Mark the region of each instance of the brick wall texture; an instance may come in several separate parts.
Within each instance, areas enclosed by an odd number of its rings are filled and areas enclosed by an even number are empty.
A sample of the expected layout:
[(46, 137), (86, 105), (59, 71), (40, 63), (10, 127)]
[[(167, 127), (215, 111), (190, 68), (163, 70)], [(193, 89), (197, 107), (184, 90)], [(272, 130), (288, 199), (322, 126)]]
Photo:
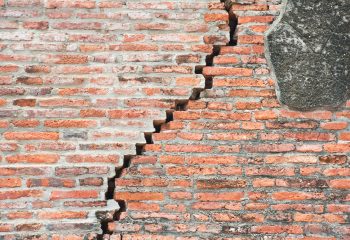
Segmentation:
[(220, 0), (171, 0), (167, 1), (139, 0), (0, 0), (0, 240), (205, 240), (259, 240), (350, 240), (350, 170), (349, 166), (350, 144), (350, 101), (337, 109), (299, 112), (280, 105), (277, 99), (278, 92), (265, 57), (264, 34), (278, 17), (285, 2), (281, 0), (234, 0), (228, 10)]

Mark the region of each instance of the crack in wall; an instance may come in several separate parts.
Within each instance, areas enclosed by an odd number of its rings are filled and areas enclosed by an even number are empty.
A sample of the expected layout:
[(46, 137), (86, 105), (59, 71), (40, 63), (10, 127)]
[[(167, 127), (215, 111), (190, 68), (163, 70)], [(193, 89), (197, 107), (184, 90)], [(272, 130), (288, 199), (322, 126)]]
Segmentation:
[[(136, 143), (136, 155), (125, 155), (123, 161), (123, 166), (117, 169), (114, 177), (108, 179), (108, 188), (105, 195), (106, 201), (114, 199), (114, 192), (116, 187), (115, 180), (121, 177), (124, 170), (130, 167), (132, 158), (143, 154), (144, 146), (148, 144), (153, 144), (152, 134), (161, 132), (161, 126), (170, 122), (173, 121), (173, 111), (187, 111), (187, 106), (190, 100), (199, 100), (201, 92), (205, 91), (207, 89), (211, 89), (213, 85), (213, 77), (204, 75), (203, 70), (204, 67), (213, 66), (214, 58), (220, 54), (221, 47), (226, 46), (233, 46), (237, 45), (237, 41), (235, 37), (236, 28), (238, 23), (236, 15), (231, 10), (233, 4), (233, 0), (220, 0), (220, 2), (224, 3), (225, 8), (229, 16), (228, 23), (230, 34), (229, 42), (225, 45), (213, 45), (211, 54), (205, 57), (206, 66), (200, 65), (195, 66), (195, 74), (202, 74), (205, 80), (205, 84), (204, 88), (194, 88), (190, 97), (186, 100), (175, 100), (175, 107), (166, 111), (166, 117), (165, 121), (153, 121), (153, 125), (156, 131), (152, 132), (145, 132), (144, 135), (146, 142), (146, 144), (142, 143)], [(123, 213), (126, 212), (126, 201), (119, 201), (115, 200), (119, 204), (119, 209), (113, 215), (107, 214), (99, 216), (101, 223), (102, 234), (98, 235), (98, 239), (101, 240), (105, 239), (104, 236), (113, 234), (114, 233), (108, 230), (108, 223), (115, 221), (119, 221)], [(124, 239), (121, 234), (120, 239)]]

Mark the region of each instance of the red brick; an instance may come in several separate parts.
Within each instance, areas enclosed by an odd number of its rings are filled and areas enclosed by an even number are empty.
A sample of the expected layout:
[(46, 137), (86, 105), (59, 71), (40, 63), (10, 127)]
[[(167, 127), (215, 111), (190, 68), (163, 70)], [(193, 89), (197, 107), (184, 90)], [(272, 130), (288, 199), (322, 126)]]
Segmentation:
[(272, 234), (281, 233), (298, 234), (302, 234), (303, 232), (303, 230), (301, 226), (291, 226), (293, 225), (287, 226), (282, 226), (276, 225), (272, 226), (254, 226), (252, 229), (253, 232), (257, 233)]
[(117, 155), (69, 155), (71, 156), (67, 156), (66, 159), (68, 162), (77, 163), (90, 163), (88, 162), (94, 163), (92, 162), (101, 163), (118, 163), (119, 159), (119, 156)]
[(187, 176), (196, 175), (212, 175), (217, 173), (216, 169), (212, 167), (170, 167), (165, 171), (170, 175), (189, 175)]
[(75, 181), (70, 179), (49, 178), (44, 178), (40, 179), (36, 178), (32, 178), (27, 180), (27, 187), (66, 187), (70, 188), (75, 186)]
[(230, 188), (244, 188), (246, 185), (246, 181), (242, 180), (222, 180), (211, 179), (207, 180), (198, 180), (197, 183), (197, 188), (200, 189), (211, 189)]
[(17, 71), (19, 67), (18, 66), (10, 65), (4, 65), (0, 66), (0, 72), (15, 72)]
[(72, 65), (74, 66), (63, 66), (57, 69), (56, 71), (61, 74), (92, 74), (103, 73), (104, 70), (103, 67), (95, 66), (78, 66)]
[(274, 164), (277, 163), (299, 163), (310, 164), (314, 164), (318, 162), (318, 157), (313, 155), (295, 155), (291, 156), (267, 156), (266, 159), (266, 163)]
[(292, 118), (307, 119), (326, 120), (330, 120), (332, 117), (332, 112), (327, 111), (323, 111), (305, 112), (300, 112), (292, 111), (282, 110), (280, 111), (280, 115), (281, 117)]
[(147, 115), (147, 111), (143, 110), (111, 110), (108, 112), (108, 116), (111, 118), (119, 119), (130, 118), (139, 118), (146, 117)]
[(10, 140), (58, 140), (59, 138), (59, 133), (55, 132), (5, 132), (3, 135), (5, 139)]
[(350, 143), (339, 144), (335, 144), (329, 143), (330, 144), (325, 144), (324, 146), (324, 150), (328, 152), (335, 153), (337, 152), (342, 153), (350, 152)]
[(23, 23), (23, 27), (27, 29), (44, 30), (48, 29), (49, 25), (50, 24), (46, 21), (32, 22), (34, 21), (28, 21)]
[[(29, 128), (30, 127), (36, 127), (41, 123), (37, 120), (33, 120), (27, 119), (29, 120), (15, 120), (11, 122), (14, 126), (19, 127)], [(57, 136), (57, 140), (59, 137), (60, 136)]]
[(242, 16), (238, 18), (238, 24), (255, 23), (272, 23), (275, 17), (273, 16)]
[(271, 179), (266, 178), (262, 179), (257, 179), (253, 180), (253, 187), (257, 188), (264, 187), (271, 187), (275, 186), (275, 179)]
[(339, 139), (339, 140), (346, 141), (350, 141), (350, 132), (342, 132), (341, 134), (340, 132)]
[(331, 168), (329, 169), (325, 169), (323, 172), (324, 175), (327, 176), (350, 176), (350, 169), (346, 168)]
[(95, 1), (89, 1), (91, 0), (83, 1), (75, 0), (71, 1), (65, 0), (48, 0), (46, 4), (46, 7), (49, 8), (60, 8), (64, 7), (77, 8), (84, 8), (88, 9), (95, 8), (96, 4)]
[(257, 139), (257, 134), (255, 133), (212, 133), (214, 134), (209, 134), (208, 137), (209, 140), (230, 141), (236, 140), (237, 141), (247, 141)]
[(22, 190), (20, 191), (4, 191), (0, 192), (0, 200), (15, 199), (33, 197), (42, 197), (43, 191), (39, 190)]
[(228, 14), (226, 13), (216, 13), (218, 14), (212, 13), (207, 13), (209, 14), (205, 14), (204, 18), (206, 22), (224, 21), (228, 21)]
[[(240, 89), (238, 90), (231, 90), (228, 95), (231, 97), (273, 97), (275, 96), (275, 92), (270, 90), (244, 90)], [(269, 119), (270, 117), (275, 118), (275, 114), (271, 111), (267, 111), (269, 112), (261, 112), (261, 116), (260, 117), (263, 119), (267, 117)], [(259, 118), (259, 116), (257, 117)]]
[(0, 99), (0, 106), (3, 106), (7, 104), (5, 103), (7, 103), (5, 99)]
[(97, 125), (95, 121), (87, 120), (47, 120), (43, 123), (46, 127), (55, 128), (80, 128), (93, 127)]
[(179, 86), (195, 86), (200, 85), (198, 84), (202, 81), (198, 78), (184, 77), (180, 78), (177, 78), (176, 81), (176, 85)]
[(34, 224), (20, 224), (16, 226), (16, 231), (27, 231), (32, 232), (39, 231), (41, 229), (42, 225), (43, 224), (36, 223), (32, 223)]
[(264, 37), (259, 35), (240, 35), (238, 38), (238, 43), (241, 44), (263, 44), (264, 42)]
[(273, 111), (257, 111), (255, 112), (254, 113), (255, 119), (258, 120), (264, 120), (275, 119), (277, 118), (277, 114)]
[(265, 33), (269, 28), (269, 26), (261, 25), (256, 25), (248, 27), (254, 32), (259, 33)]
[(253, 70), (252, 69), (244, 68), (235, 68), (211, 67), (205, 67), (203, 70), (203, 74), (206, 76), (225, 76), (229, 75), (236, 76), (252, 76), (253, 72)]
[(111, 45), (110, 44), (109, 50), (116, 51), (156, 51), (158, 50), (158, 46), (157, 45), (149, 44), (138, 44), (132, 43), (134, 44), (128, 43), (130, 44)]
[(279, 168), (261, 167), (257, 168), (251, 167), (247, 168), (246, 169), (246, 174), (255, 176), (258, 175), (262, 175), (281, 176), (291, 176), (295, 175), (295, 171), (294, 168)]
[(244, 194), (245, 193), (239, 192), (224, 192), (222, 193), (199, 193), (195, 194), (195, 198), (199, 200), (200, 201), (239, 201), (243, 198)]
[(21, 179), (19, 178), (2, 178), (1, 182), (0, 183), (0, 188), (10, 188), (19, 187), (23, 184), (21, 184)]
[(60, 158), (59, 155), (55, 154), (33, 154), (31, 155), (17, 155), (7, 156), (6, 158), (7, 162), (12, 163), (56, 163), (59, 159)]
[(203, 156), (199, 157), (189, 157), (187, 161), (190, 164), (233, 164), (237, 163), (237, 158), (233, 156), (216, 156), (210, 157)]
[(199, 119), (200, 117), (200, 113), (196, 112), (192, 112), (188, 111), (184, 112), (185, 111), (176, 111), (173, 113), (174, 119), (179, 120), (192, 120)]
[(53, 99), (41, 100), (38, 104), (42, 107), (76, 107), (89, 106), (90, 104), (90, 102), (86, 100), (80, 99), (66, 99), (61, 98), (57, 99)]
[(105, 111), (104, 110), (94, 109), (88, 109), (86, 110), (80, 110), (80, 116), (83, 117), (105, 117), (106, 115)]
[(72, 22), (60, 22), (58, 23), (53, 23), (51, 27), (55, 29), (60, 29), (77, 30), (81, 29), (84, 30), (101, 30), (102, 28), (102, 24), (98, 22), (78, 22), (80, 23)]
[(225, 56), (218, 56), (214, 58), (214, 64), (235, 64), (239, 63), (239, 59), (237, 57)]
[(328, 163), (333, 164), (343, 164), (347, 162), (348, 158), (346, 155), (329, 155), (327, 156), (319, 156), (319, 160), (321, 163), (330, 164)]
[(139, 201), (147, 201), (145, 200), (154, 201), (160, 201), (164, 200), (164, 195), (163, 193), (153, 192), (115, 192), (114, 199), (117, 200)]
[(292, 144), (261, 144), (259, 145), (245, 145), (243, 148), (248, 152), (289, 152), (294, 150), (295, 148), (296, 147)]
[(233, 4), (232, 9), (234, 9), (234, 11), (249, 11), (247, 10), (254, 11), (265, 11), (269, 9), (269, 7), (273, 7), (268, 5), (262, 4)]
[(156, 212), (160, 210), (160, 208), (158, 204), (152, 204), (137, 202), (131, 202), (128, 204), (128, 208), (131, 210), (148, 211), (152, 211)]
[(33, 66), (28, 66), (25, 68), (25, 72), (30, 73), (50, 73), (51, 71), (51, 70), (50, 66), (42, 65), (31, 65)]
[(333, 141), (335, 140), (335, 136), (332, 134), (327, 133), (311, 132), (288, 132), (284, 134), (285, 139), (292, 139), (300, 141)]
[(212, 148), (211, 146), (199, 145), (166, 145), (165, 148), (166, 151), (173, 152), (211, 152)]
[[(28, 219), (32, 218), (33, 214), (34, 213), (28, 212), (11, 212), (5, 215), (8, 217), (6, 218), (11, 219)], [(0, 231), (1, 233), (1, 229)]]
[(170, 198), (175, 199), (192, 199), (192, 194), (188, 192), (170, 192), (169, 195)]
[(273, 193), (273, 198), (277, 200), (298, 201), (314, 199), (324, 199), (324, 194), (322, 193), (313, 193), (295, 192), (275, 192), (277, 193)]
[(241, 218), (239, 216), (232, 214), (228, 213), (230, 214), (224, 213), (214, 213), (212, 216), (214, 221), (219, 222), (237, 222), (241, 221)]
[(330, 130), (341, 130), (347, 128), (348, 124), (347, 122), (328, 122), (326, 123), (322, 123), (321, 126), (323, 129)]
[(73, 190), (71, 191), (52, 191), (51, 194), (50, 198), (51, 200), (66, 199), (80, 199), (97, 198), (98, 196), (98, 192), (94, 190)]
[(337, 179), (335, 180), (331, 180), (330, 179), (329, 184), (331, 188), (342, 189), (349, 189), (350, 187), (350, 179)]
[(19, 77), (16, 82), (19, 83), (25, 84), (28, 85), (42, 85), (43, 83), (43, 82), (42, 78), (38, 77)]
[(349, 205), (341, 204), (329, 204), (327, 207), (328, 211), (330, 212), (334, 212), (343, 213), (350, 212), (350, 207)]
[(88, 217), (86, 212), (66, 211), (62, 211), (60, 212), (56, 211), (54, 212), (40, 212), (38, 213), (38, 217), (42, 219), (80, 219)]
[(53, 58), (55, 59), (55, 63), (60, 64), (83, 64), (88, 62), (88, 58), (87, 56), (79, 55), (55, 55)]
[(220, 49), (220, 55), (231, 54), (236, 54), (247, 55), (251, 53), (251, 47), (243, 46), (222, 46)]

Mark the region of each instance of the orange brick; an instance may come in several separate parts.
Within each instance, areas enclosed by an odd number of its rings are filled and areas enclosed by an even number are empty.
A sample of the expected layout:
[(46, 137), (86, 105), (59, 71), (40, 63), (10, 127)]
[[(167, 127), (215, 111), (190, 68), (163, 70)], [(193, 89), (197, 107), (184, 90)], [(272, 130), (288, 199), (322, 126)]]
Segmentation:
[(4, 138), (10, 140), (58, 140), (59, 138), (59, 133), (55, 132), (8, 132), (4, 133)]
[(58, 162), (59, 158), (60, 158), (59, 155), (55, 154), (34, 154), (30, 155), (17, 155), (7, 156), (6, 158), (7, 162), (12, 163), (54, 163)]
[(115, 200), (119, 200), (138, 201), (143, 201), (147, 200), (152, 201), (161, 201), (164, 199), (164, 195), (163, 193), (153, 192), (115, 192)]

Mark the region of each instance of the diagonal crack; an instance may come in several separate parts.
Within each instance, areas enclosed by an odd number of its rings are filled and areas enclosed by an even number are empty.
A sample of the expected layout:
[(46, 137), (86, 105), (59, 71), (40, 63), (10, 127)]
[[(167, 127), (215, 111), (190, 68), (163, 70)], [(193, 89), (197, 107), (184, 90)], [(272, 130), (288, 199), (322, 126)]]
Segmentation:
[[(211, 89), (213, 85), (213, 77), (204, 75), (203, 70), (203, 66), (199, 65), (194, 68), (196, 69), (195, 73), (203, 75), (205, 79), (205, 88), (196, 88), (192, 89), (192, 94), (188, 100), (179, 100), (175, 101), (175, 109), (169, 109), (166, 113), (166, 121), (154, 121), (153, 126), (154, 124), (155, 131), (152, 133), (144, 133), (145, 139), (147, 144), (153, 144), (152, 135), (154, 133), (160, 133), (162, 125), (173, 121), (173, 111), (185, 111), (190, 100), (196, 100), (200, 99), (200, 93), (207, 89)], [(233, 4), (233, 0), (219, 0), (223, 2), (226, 10), (229, 14), (228, 24), (230, 29), (230, 39), (227, 45), (213, 45), (212, 53), (206, 56), (206, 63), (205, 67), (213, 66), (214, 58), (220, 54), (221, 47), (226, 46), (234, 46), (238, 43), (235, 38), (235, 33), (238, 21), (236, 16), (232, 13), (231, 9)], [(111, 200), (114, 198), (115, 184), (115, 180), (121, 177), (123, 172), (130, 166), (132, 158), (138, 156), (143, 155), (143, 149), (146, 144), (136, 144), (136, 155), (128, 155), (124, 156), (124, 160), (122, 168), (116, 169), (116, 174), (108, 180), (108, 188), (105, 195), (106, 200)], [(113, 217), (106, 217), (101, 220), (101, 228), (103, 233), (97, 236), (99, 240), (108, 239), (108, 236), (113, 233), (108, 230), (108, 223), (111, 222), (120, 220), (121, 216), (126, 210), (126, 201), (116, 201), (119, 205), (119, 210), (114, 213)]]

